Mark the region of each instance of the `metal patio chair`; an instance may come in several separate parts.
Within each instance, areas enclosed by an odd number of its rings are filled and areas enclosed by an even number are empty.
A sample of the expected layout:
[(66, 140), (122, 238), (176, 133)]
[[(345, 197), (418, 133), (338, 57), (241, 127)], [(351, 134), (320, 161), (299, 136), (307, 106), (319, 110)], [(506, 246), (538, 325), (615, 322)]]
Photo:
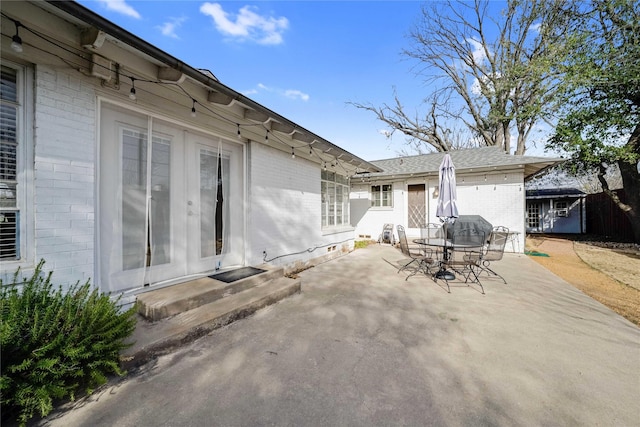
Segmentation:
[(428, 251), (428, 249), (418, 252), (411, 251), (407, 239), (405, 229), (402, 225), (398, 225), (397, 228), (401, 252), (410, 259), (408, 262), (398, 269), (398, 273), (407, 269), (412, 268), (412, 273), (404, 279), (407, 280), (422, 270), (425, 274), (430, 274), (430, 269), (434, 264), (434, 259)]
[(491, 234), (488, 243), (485, 247), (478, 262), (478, 266), (481, 270), (480, 272), (484, 271), (489, 275), (493, 275), (498, 277), (503, 280), (504, 284), (508, 282), (499, 274), (494, 271), (490, 266), (492, 262), (500, 261), (503, 257), (506, 244), (509, 237), (508, 229), (505, 231), (497, 231), (494, 229)]
[[(474, 228), (466, 229), (456, 230), (452, 237), (452, 248), (447, 259), (444, 263), (444, 266), (450, 268), (457, 273), (465, 278), (465, 283), (475, 283), (479, 285), (483, 294), (485, 293), (483, 286), (479, 279), (480, 269), (480, 261), (484, 253), (485, 237), (485, 232)], [(446, 276), (444, 279), (448, 287), (449, 285)]]

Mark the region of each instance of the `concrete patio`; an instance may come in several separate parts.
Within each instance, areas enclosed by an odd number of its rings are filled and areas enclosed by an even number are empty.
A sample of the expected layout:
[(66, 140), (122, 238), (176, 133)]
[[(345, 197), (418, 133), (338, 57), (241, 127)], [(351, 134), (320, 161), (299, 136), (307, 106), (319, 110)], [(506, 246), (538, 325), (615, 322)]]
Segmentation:
[(532, 425), (637, 426), (640, 419), (640, 329), (563, 281), (524, 255), (508, 254), (495, 266), (509, 284), (493, 279), (484, 279), (485, 296), (475, 287), (452, 281), (450, 294), (425, 276), (408, 279), (393, 266), (404, 258), (395, 247), (374, 245), (302, 272), (302, 292), (148, 363), (131, 375), (52, 415), (42, 424), (54, 426), (264, 425), (306, 426), (367, 425), (528, 426)]

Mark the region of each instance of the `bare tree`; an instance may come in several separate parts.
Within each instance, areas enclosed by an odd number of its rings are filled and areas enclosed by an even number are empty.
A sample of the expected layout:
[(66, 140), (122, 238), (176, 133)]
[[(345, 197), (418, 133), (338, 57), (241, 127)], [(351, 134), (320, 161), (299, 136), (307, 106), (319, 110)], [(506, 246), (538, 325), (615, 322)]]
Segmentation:
[(560, 0), (510, 0), (500, 15), (494, 18), (489, 0), (477, 0), (473, 2), (461, 1), (431, 2), (423, 6), (420, 23), (410, 32), (411, 47), (402, 52), (406, 57), (418, 61), (413, 70), (423, 79), (430, 91), (425, 97), (426, 112), (421, 116), (417, 113), (410, 116), (394, 92), (395, 104), (378, 107), (368, 104), (350, 103), (358, 108), (369, 110), (390, 127), (390, 133), (398, 131), (408, 136), (414, 145), (426, 144), (437, 151), (449, 151), (455, 148), (447, 131), (452, 123), (463, 123), (468, 143), (486, 146), (500, 146), (508, 153), (512, 152), (511, 141), (512, 130), (515, 130), (516, 140), (515, 154), (525, 154), (528, 137), (533, 127), (550, 114), (549, 108), (554, 92), (554, 77), (551, 72), (550, 59), (563, 49), (562, 37), (567, 26), (567, 15)]

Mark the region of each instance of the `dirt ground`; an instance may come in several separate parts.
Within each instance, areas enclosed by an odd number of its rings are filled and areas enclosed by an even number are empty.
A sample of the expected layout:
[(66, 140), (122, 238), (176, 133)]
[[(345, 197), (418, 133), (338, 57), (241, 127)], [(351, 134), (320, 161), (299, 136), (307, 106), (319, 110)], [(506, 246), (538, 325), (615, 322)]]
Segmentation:
[(526, 241), (526, 249), (549, 255), (548, 257), (540, 256), (531, 256), (531, 258), (543, 266), (585, 293), (637, 325), (640, 326), (640, 251), (635, 247), (606, 248), (596, 242), (585, 242), (573, 241), (568, 239), (543, 235), (528, 235)]

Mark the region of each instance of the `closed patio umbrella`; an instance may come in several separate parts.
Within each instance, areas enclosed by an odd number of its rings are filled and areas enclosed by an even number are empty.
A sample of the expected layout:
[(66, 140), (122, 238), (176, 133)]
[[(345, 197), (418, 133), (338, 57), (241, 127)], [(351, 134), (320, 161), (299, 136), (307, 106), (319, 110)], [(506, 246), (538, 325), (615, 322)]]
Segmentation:
[(449, 154), (446, 154), (441, 163), (439, 169), (439, 191), (436, 216), (446, 223), (459, 216), (458, 211), (457, 204), (455, 168)]
[[(444, 224), (444, 232), (445, 240), (447, 237), (447, 224), (454, 221), (459, 215), (457, 205), (455, 168), (449, 154), (445, 154), (439, 168), (439, 190), (436, 214)], [(451, 272), (441, 269), (435, 276), (447, 280), (451, 280), (456, 277)], [(446, 260), (447, 255), (447, 251), (445, 247), (444, 255)]]

